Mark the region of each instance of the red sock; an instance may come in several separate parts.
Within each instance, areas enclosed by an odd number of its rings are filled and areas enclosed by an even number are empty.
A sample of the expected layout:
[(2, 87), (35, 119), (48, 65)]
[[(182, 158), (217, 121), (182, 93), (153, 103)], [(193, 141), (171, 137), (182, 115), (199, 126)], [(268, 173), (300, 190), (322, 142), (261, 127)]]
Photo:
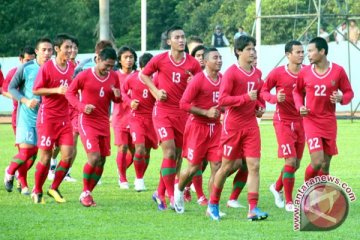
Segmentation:
[(313, 168), (310, 163), (306, 169), (305, 174), (305, 181), (307, 181), (312, 178), (316, 176), (317, 176), (318, 171), (314, 169)]
[(90, 184), (90, 189), (88, 189), (92, 192), (95, 187), (100, 179), (102, 175), (104, 168), (104, 166), (98, 166), (94, 167), (93, 175), (94, 181), (91, 181)]
[(58, 189), (59, 186), (63, 180), (67, 173), (71, 165), (70, 162), (67, 163), (61, 160), (58, 165), (56, 169), (55, 170), (55, 176), (53, 182), (51, 186), (51, 189)]
[(203, 185), (202, 187), (203, 183), (202, 172), (200, 169), (199, 172), (193, 177), (192, 182), (196, 191), (197, 197), (199, 199), (204, 196), (205, 196), (204, 192), (203, 191)]
[(92, 175), (95, 170), (95, 167), (91, 166), (88, 162), (84, 165), (83, 172), (83, 192), (88, 191), (90, 191), (91, 187)]
[(143, 178), (144, 170), (146, 164), (145, 163), (144, 155), (139, 154), (135, 153), (134, 158), (134, 165), (136, 176), (137, 179), (141, 179)]
[(248, 192), (248, 197), (249, 209), (250, 211), (257, 207), (258, 200), (259, 194), (256, 192)]
[(9, 166), (8, 170), (8, 174), (13, 175), (14, 175), (17, 169), (29, 159), (33, 157), (33, 156), (37, 154), (37, 147), (27, 148), (20, 148), (19, 146), (19, 153), (14, 156), (12, 161)]
[(178, 184), (179, 183), (179, 179), (176, 175), (175, 178), (174, 184)]
[(126, 155), (126, 169), (128, 169), (131, 165), (133, 162), (133, 155), (128, 151)]
[(284, 190), (285, 199), (286, 203), (292, 202), (292, 194), (294, 186), (295, 178), (294, 174), (296, 170), (295, 167), (289, 166), (290, 165), (285, 165), (284, 168), (283, 178)]
[(245, 169), (239, 169), (237, 173), (234, 178), (233, 183), (233, 189), (231, 194), (229, 200), (237, 200), (242, 190), (246, 184), (248, 176), (248, 172), (247, 168)]
[(217, 188), (214, 183), (212, 189), (212, 191), (210, 197), (210, 203), (213, 204), (219, 204), (220, 199), (222, 191), (222, 188)]
[(328, 173), (324, 173), (322, 169), (320, 169), (317, 174), (317, 176), (328, 175), (330, 174)]
[(120, 177), (120, 181), (123, 182), (127, 182), (126, 171), (126, 159), (127, 153), (119, 152), (118, 152), (116, 161), (117, 161), (118, 170)]
[(158, 195), (161, 199), (165, 199), (165, 193), (166, 189), (163, 179), (161, 175), (161, 172), (160, 175), (159, 182), (157, 190)]
[(174, 188), (176, 173), (176, 160), (174, 159), (168, 159), (164, 158), (162, 164), (161, 168), (161, 172), (162, 178), (166, 188), (166, 190), (168, 194), (170, 199), (173, 197), (174, 193)]
[(278, 179), (275, 184), (275, 190), (279, 192), (282, 190), (283, 186), (283, 177), (284, 167), (281, 171), (280, 175), (279, 175)]
[(36, 166), (35, 179), (34, 193), (41, 193), (43, 192), (42, 189), (44, 183), (47, 177), (50, 165), (51, 164), (46, 165), (46, 166), (44, 165), (40, 162), (38, 162)]
[(145, 173), (148, 167), (150, 158), (150, 155), (145, 155), (145, 165), (143, 175), (145, 175)]
[(27, 178), (27, 167), (26, 163), (27, 161), (19, 167), (17, 171), (18, 171), (18, 181), (20, 182), (21, 186), (21, 188), (28, 187)]

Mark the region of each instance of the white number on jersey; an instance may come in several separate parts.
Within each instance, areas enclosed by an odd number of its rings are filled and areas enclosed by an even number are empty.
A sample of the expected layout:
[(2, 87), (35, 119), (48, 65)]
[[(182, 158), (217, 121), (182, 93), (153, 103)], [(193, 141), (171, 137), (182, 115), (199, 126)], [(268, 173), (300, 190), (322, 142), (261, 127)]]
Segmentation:
[(26, 134), (25, 139), (26, 141), (33, 142), (34, 139), (32, 138), (34, 138), (33, 133), (34, 132), (28, 131)]
[(40, 144), (41, 146), (45, 146), (47, 147), (51, 146), (51, 141), (50, 137), (42, 136), (41, 135), (41, 140)]
[(60, 86), (68, 87), (68, 83), (67, 79), (65, 80), (60, 80)]
[(253, 90), (255, 86), (255, 82), (249, 82), (247, 83), (248, 85), (248, 92), (252, 91)]
[(88, 138), (86, 141), (86, 147), (89, 151), (92, 147), (92, 144), (90, 142)]
[(148, 91), (149, 90), (145, 89), (143, 91), (142, 97), (144, 98), (148, 98)]
[(213, 103), (218, 103), (219, 101), (219, 93), (220, 92), (216, 91), (214, 92), (213, 93)]
[(319, 138), (313, 138), (308, 140), (310, 150), (316, 149), (320, 148), (319, 142)]
[(160, 136), (160, 138), (164, 138), (168, 136), (168, 134), (165, 128), (163, 127), (162, 127), (158, 129), (158, 132)]
[(314, 88), (315, 88), (315, 92), (314, 95), (317, 96), (326, 96), (326, 86), (324, 85), (315, 85)]
[(283, 155), (290, 155), (291, 153), (290, 145), (288, 144), (282, 144), (281, 146), (283, 153)]
[(104, 89), (105, 88), (101, 87), (99, 94), (100, 97), (104, 97), (105, 94)]
[(232, 146), (224, 145), (224, 149), (222, 150), (224, 150), (223, 154), (226, 156), (230, 156), (231, 152), (233, 148)]
[(176, 72), (172, 72), (172, 81), (175, 83), (180, 83), (180, 80), (181, 74)]
[(131, 136), (132, 134), (132, 139), (134, 143), (136, 140), (136, 133), (134, 132), (132, 132)]
[(190, 148), (188, 148), (188, 152), (187, 157), (189, 160), (193, 160), (193, 159), (194, 155), (193, 157), (194, 150)]

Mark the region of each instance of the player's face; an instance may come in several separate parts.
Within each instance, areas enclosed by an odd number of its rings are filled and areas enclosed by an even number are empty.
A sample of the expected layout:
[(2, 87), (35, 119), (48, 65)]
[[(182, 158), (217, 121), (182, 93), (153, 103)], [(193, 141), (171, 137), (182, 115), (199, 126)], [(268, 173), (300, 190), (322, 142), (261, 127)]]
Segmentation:
[(29, 54), (25, 53), (24, 56), (25, 57), (20, 60), (22, 62), (20, 63), (25, 63), (34, 59), (35, 59), (35, 55), (33, 54)]
[(290, 63), (296, 64), (301, 65), (304, 59), (304, 50), (302, 45), (293, 45), (292, 50), (288, 55), (287, 54)]
[(255, 52), (252, 64), (253, 67), (257, 67), (257, 53)]
[(201, 43), (196, 42), (192, 42), (187, 44), (188, 45), (189, 53), (191, 53), (194, 48), (200, 45), (204, 45)]
[(35, 49), (35, 50), (37, 57), (38, 62), (41, 64), (45, 62), (50, 59), (53, 53), (53, 48), (51, 43), (45, 42), (43, 42), (39, 44), (37, 49)]
[(75, 59), (78, 53), (78, 46), (74, 43), (72, 43), (71, 54), (70, 59)]
[(202, 69), (203, 67), (204, 69), (205, 64), (204, 66), (204, 50), (200, 50), (195, 53), (195, 58), (199, 63)]
[(121, 56), (120, 61), (120, 62), (123, 69), (132, 69), (134, 65), (135, 59), (134, 60), (134, 55), (129, 51), (124, 52)]
[(113, 59), (109, 59), (103, 60), (99, 58), (97, 63), (97, 67), (100, 75), (102, 76), (106, 76), (114, 67), (115, 63), (115, 60)]
[(240, 51), (239, 58), (244, 62), (249, 63), (247, 64), (252, 64), (254, 60), (255, 52), (255, 47), (253, 43), (251, 42), (242, 50), (244, 51)]
[(323, 50), (319, 51), (316, 47), (315, 43), (310, 43), (312, 44), (309, 44), (307, 49), (308, 53), (308, 57), (309, 61), (311, 64), (315, 64), (321, 61), (323, 57)]
[(172, 50), (179, 51), (184, 51), (185, 49), (186, 40), (184, 31), (182, 30), (174, 30), (170, 35), (170, 39), (167, 40), (168, 45), (170, 45)]
[(61, 45), (59, 49), (59, 47), (55, 47), (55, 51), (57, 52), (57, 57), (62, 60), (70, 60), (70, 57), (72, 53), (72, 46), (73, 44), (71, 40), (65, 40)]
[(207, 68), (212, 71), (217, 71), (217, 72), (221, 70), (222, 64), (222, 57), (218, 51), (211, 51), (208, 56), (207, 60), (205, 60), (205, 62), (206, 68)]

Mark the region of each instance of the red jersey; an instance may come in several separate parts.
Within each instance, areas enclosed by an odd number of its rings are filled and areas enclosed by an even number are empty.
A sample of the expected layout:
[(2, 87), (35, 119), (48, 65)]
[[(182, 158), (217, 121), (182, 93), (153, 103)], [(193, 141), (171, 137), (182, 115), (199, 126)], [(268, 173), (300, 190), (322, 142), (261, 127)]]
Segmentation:
[[(225, 131), (230, 130), (235, 130), (258, 127), (255, 112), (257, 106), (265, 107), (264, 101), (260, 97), (260, 92), (263, 82), (261, 79), (261, 72), (256, 68), (252, 68), (251, 72), (247, 72), (236, 64), (234, 64), (228, 68), (224, 74), (220, 88), (219, 101), (220, 106), (226, 107), (223, 125)], [(258, 101), (251, 101), (250, 97), (247, 93), (252, 90), (257, 90), (258, 96)]]
[[(109, 109), (111, 101), (119, 102), (121, 98), (115, 98), (112, 88), (114, 87), (119, 89), (119, 81), (117, 75), (114, 71), (110, 71), (106, 77), (102, 78), (96, 75), (94, 66), (81, 72), (75, 77), (66, 94), (66, 97), (73, 107), (79, 111), (79, 131), (84, 126), (89, 126), (94, 129), (98, 130), (101, 135), (107, 136), (110, 134)], [(91, 104), (95, 106), (95, 109), (89, 114), (84, 114), (84, 109), (86, 104)], [(79, 100), (78, 95), (79, 89), (81, 92), (81, 100)]]
[[(137, 114), (144, 115), (151, 115), (154, 107), (155, 99), (151, 93), (147, 85), (140, 79), (139, 72), (135, 72), (126, 78), (122, 88), (122, 97), (124, 102), (130, 107), (131, 101), (135, 99), (139, 100), (139, 104), (137, 109), (135, 110), (131, 110), (132, 114), (133, 115)], [(130, 91), (130, 97), (128, 94)]]
[[(209, 77), (205, 71), (196, 74), (190, 82), (187, 87), (180, 101), (180, 108), (189, 112), (190, 112), (191, 106), (194, 106), (203, 109), (209, 109), (212, 107), (219, 105), (219, 90), (222, 77), (221, 73), (218, 74), (218, 78), (216, 82), (215, 82)], [(201, 123), (220, 123), (220, 117), (216, 119), (212, 119), (194, 114), (190, 114), (190, 120)]]
[(156, 113), (161, 114), (167, 115), (172, 114), (179, 115), (181, 112), (179, 108), (179, 103), (187, 85), (189, 77), (197, 73), (202, 71), (200, 65), (195, 58), (185, 52), (184, 58), (178, 63), (174, 62), (171, 56), (171, 52), (170, 51), (158, 55), (152, 58), (148, 64), (145, 67), (142, 72), (145, 75), (150, 76), (157, 72), (158, 72), (157, 79), (157, 88), (165, 90), (167, 94), (167, 101), (156, 101)]
[[(130, 107), (124, 102), (120, 102), (122, 103), (115, 103), (113, 108), (112, 119), (112, 123), (113, 127), (119, 127), (123, 129), (124, 129), (128, 128), (129, 122), (130, 111)], [(125, 81), (125, 79), (131, 74), (135, 72), (133, 70), (130, 74), (126, 73), (123, 73), (120, 68), (116, 73), (117, 74), (119, 83), (120, 89), (122, 89), (122, 86)]]
[(309, 114), (303, 118), (305, 132), (310, 132), (314, 135), (326, 138), (336, 138), (336, 115), (335, 117), (336, 104), (331, 103), (330, 96), (335, 91), (339, 90), (343, 93), (342, 105), (348, 104), (350, 102), (354, 95), (351, 85), (344, 69), (339, 65), (330, 62), (328, 70), (323, 74), (321, 75), (316, 72), (313, 64), (302, 69), (299, 73), (295, 88), (293, 92), (296, 109), (299, 110), (301, 106), (306, 106), (309, 110)]
[[(4, 80), (3, 87), (3, 92), (8, 92), (8, 87), (13, 77), (17, 70), (17, 67), (13, 68), (7, 73), (7, 74)], [(14, 114), (12, 118), (12, 125), (15, 126), (16, 124), (16, 115), (18, 106), (18, 102), (19, 101), (13, 100), (13, 114)]]
[(2, 87), (3, 86), (4, 78), (3, 74), (0, 68), (0, 87)]
[[(56, 64), (55, 59), (51, 59), (53, 60), (48, 61), (43, 65), (41, 67), (36, 78), (33, 89), (37, 90), (41, 88), (57, 88), (61, 86), (68, 86), (71, 84), (72, 78), (74, 71), (74, 66), (72, 63), (68, 62), (65, 70), (61, 70)], [(45, 96), (41, 96), (41, 104), (39, 110), (38, 116), (38, 120), (42, 123), (47, 122), (54, 122), (69, 121), (69, 104), (64, 95), (60, 94), (52, 94)]]
[[(302, 119), (295, 107), (293, 96), (293, 91), (296, 84), (297, 74), (291, 73), (289, 70), (287, 65), (284, 66), (281, 66), (274, 69), (270, 72), (261, 90), (261, 97), (268, 102), (276, 105), (276, 111), (273, 118), (275, 122), (276, 121), (286, 120), (293, 121), (297, 121)], [(277, 94), (281, 89), (285, 95), (285, 102), (277, 102)], [(276, 86), (276, 94), (274, 95), (269, 92)]]

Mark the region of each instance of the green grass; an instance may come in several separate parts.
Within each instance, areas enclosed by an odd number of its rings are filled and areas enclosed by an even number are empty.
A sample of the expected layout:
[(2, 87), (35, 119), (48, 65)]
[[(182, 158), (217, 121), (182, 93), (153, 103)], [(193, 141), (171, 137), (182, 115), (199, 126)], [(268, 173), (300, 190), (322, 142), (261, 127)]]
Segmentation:
[[(111, 149), (113, 153), (108, 159), (102, 180), (103, 184), (96, 187), (93, 195), (98, 204), (97, 208), (85, 208), (80, 205), (78, 199), (82, 189), (82, 169), (86, 158), (81, 144), (78, 145), (79, 153), (71, 174), (79, 181), (75, 183), (64, 182), (61, 186), (62, 193), (69, 202), (59, 205), (46, 196), (46, 205), (34, 205), (29, 197), (22, 196), (16, 192), (8, 193), (0, 186), (0, 239), (354, 239), (358, 238), (358, 231), (360, 208), (359, 200), (350, 204), (350, 211), (346, 222), (338, 229), (328, 232), (293, 232), (292, 227), (292, 215), (275, 207), (272, 196), (268, 189), (269, 185), (277, 178), (283, 161), (276, 158), (277, 146), (271, 121), (263, 121), (261, 125), (262, 148), (260, 198), (259, 206), (270, 214), (267, 220), (259, 222), (248, 222), (246, 218), (247, 210), (228, 209), (224, 206), (231, 190), (232, 176), (226, 183), (222, 196), (220, 208), (228, 214), (220, 223), (211, 221), (204, 215), (205, 207), (198, 206), (194, 200), (186, 205), (186, 212), (182, 215), (176, 215), (173, 211), (159, 212), (150, 197), (157, 185), (159, 168), (161, 157), (161, 150), (154, 151), (152, 157), (145, 181), (149, 190), (138, 194), (132, 190), (120, 190), (117, 184), (117, 174), (115, 162), (115, 148)], [(331, 173), (349, 184), (355, 193), (360, 194), (359, 169), (360, 152), (359, 148), (360, 122), (351, 123), (344, 120), (338, 123), (338, 141), (339, 155), (334, 158), (331, 167)], [(0, 152), (1, 160), (0, 164), (1, 178), (3, 178), (3, 171), (16, 150), (13, 146), (14, 138), (10, 125), (0, 125)], [(301, 166), (297, 174), (296, 188), (300, 186), (303, 180), (304, 170), (309, 161), (308, 152), (306, 148)], [(29, 184), (33, 187), (34, 167), (29, 171)], [(128, 178), (131, 184), (134, 178), (134, 171), (132, 166), (128, 172)], [(246, 203), (247, 189), (239, 196), (242, 203)], [(49, 186), (50, 182), (46, 181), (44, 190)], [(204, 175), (207, 182), (208, 169)]]

